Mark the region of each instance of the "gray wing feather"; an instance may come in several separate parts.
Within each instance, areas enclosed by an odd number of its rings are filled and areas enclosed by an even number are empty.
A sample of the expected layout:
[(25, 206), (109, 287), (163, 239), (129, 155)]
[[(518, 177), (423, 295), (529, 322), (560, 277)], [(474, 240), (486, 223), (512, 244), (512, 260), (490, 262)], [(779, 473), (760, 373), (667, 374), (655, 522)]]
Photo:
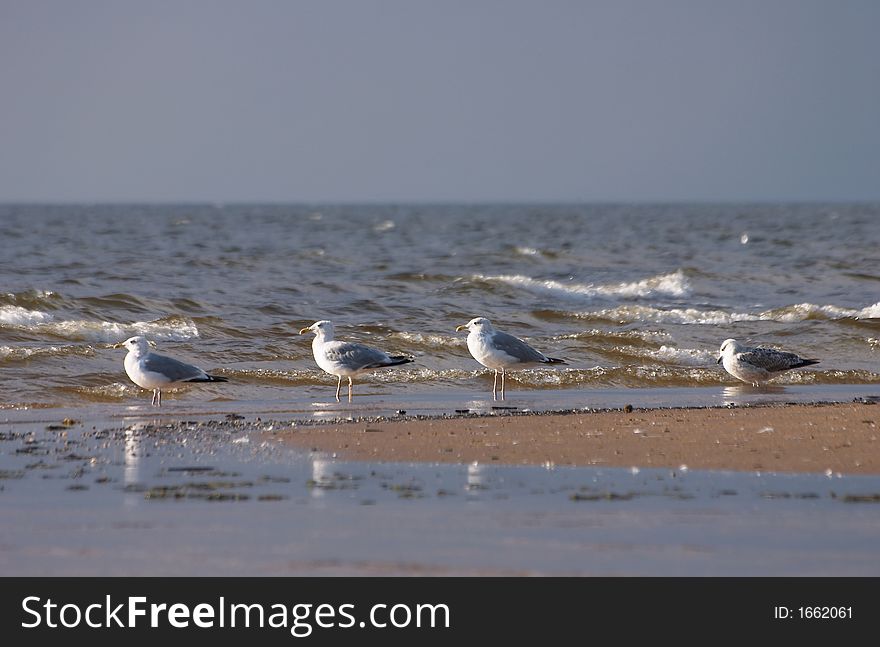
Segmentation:
[(145, 358), (144, 365), (145, 370), (161, 374), (165, 376), (170, 380), (176, 382), (206, 376), (203, 370), (197, 367), (166, 356), (151, 353)]
[(356, 343), (340, 342), (325, 349), (325, 354), (328, 359), (332, 361), (339, 362), (354, 370), (377, 367), (386, 365), (392, 361), (385, 352)]
[(549, 359), (544, 355), (521, 340), (509, 334), (502, 332), (495, 332), (492, 337), (492, 342), (495, 347), (513, 357), (524, 363), (537, 362), (545, 362)]
[(741, 361), (772, 372), (787, 370), (802, 363), (804, 360), (794, 353), (779, 351), (767, 348), (755, 348), (747, 351), (736, 354)]

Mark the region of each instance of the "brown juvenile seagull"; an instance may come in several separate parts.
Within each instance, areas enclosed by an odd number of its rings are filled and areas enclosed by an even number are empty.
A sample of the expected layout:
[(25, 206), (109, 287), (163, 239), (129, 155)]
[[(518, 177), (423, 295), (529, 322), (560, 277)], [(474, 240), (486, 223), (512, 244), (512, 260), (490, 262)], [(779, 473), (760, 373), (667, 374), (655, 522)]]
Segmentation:
[(734, 339), (727, 339), (722, 343), (717, 363), (722, 364), (727, 372), (738, 379), (756, 386), (773, 378), (785, 371), (817, 364), (819, 360), (802, 358), (794, 353), (759, 347), (748, 347), (741, 345)]

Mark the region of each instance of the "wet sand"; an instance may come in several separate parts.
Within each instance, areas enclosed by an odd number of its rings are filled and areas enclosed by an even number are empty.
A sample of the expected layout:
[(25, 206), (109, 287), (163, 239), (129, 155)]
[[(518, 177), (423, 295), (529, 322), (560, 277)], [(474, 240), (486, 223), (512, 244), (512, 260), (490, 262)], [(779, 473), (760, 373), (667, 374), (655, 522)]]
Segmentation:
[(657, 467), (722, 470), (792, 472), (827, 472), (847, 474), (880, 474), (880, 446), (878, 429), (880, 405), (854, 403), (850, 404), (801, 404), (727, 408), (669, 409), (638, 409), (631, 411), (606, 411), (560, 414), (473, 416), (444, 419), (356, 422), (315, 426), (300, 425), (270, 434), (273, 438), (296, 448), (335, 455), (338, 459), (377, 462), (419, 462), (638, 467)]
[(215, 403), (198, 415), (173, 407), (120, 418), (72, 415), (66, 420), (55, 410), (23, 413), (0, 428), (0, 574), (7, 575), (508, 575), (876, 575), (880, 564), (876, 533), (880, 516), (880, 479), (876, 436), (880, 406), (859, 404), (812, 405), (521, 414), (507, 410), (451, 417), (400, 414), (395, 422), (372, 406), (338, 407), (332, 415), (360, 415), (359, 421), (337, 423), (299, 417), (222, 413)]

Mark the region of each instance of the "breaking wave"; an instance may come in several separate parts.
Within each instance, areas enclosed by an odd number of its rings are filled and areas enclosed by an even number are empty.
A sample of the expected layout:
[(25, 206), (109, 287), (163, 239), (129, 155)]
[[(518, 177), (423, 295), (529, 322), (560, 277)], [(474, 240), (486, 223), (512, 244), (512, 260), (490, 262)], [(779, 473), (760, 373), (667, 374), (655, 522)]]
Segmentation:
[(608, 321), (619, 323), (648, 322), (654, 323), (725, 325), (738, 322), (761, 321), (773, 321), (785, 323), (794, 323), (812, 319), (821, 320), (841, 320), (845, 319), (862, 320), (880, 318), (880, 302), (861, 309), (853, 309), (830, 305), (818, 305), (805, 303), (753, 313), (743, 312), (729, 312), (724, 310), (689, 308), (674, 308), (668, 309), (638, 305), (623, 305), (612, 308), (580, 313), (576, 315), (579, 319)]
[(77, 341), (115, 342), (133, 335), (144, 335), (156, 340), (183, 341), (199, 337), (198, 328), (191, 319), (177, 317), (168, 317), (152, 321), (142, 321), (127, 323), (87, 320), (57, 320), (52, 314), (37, 310), (31, 310), (17, 306), (1, 306), (0, 311), (0, 326), (33, 333)]
[(472, 280), (509, 285), (536, 293), (566, 298), (588, 299), (642, 298), (656, 296), (663, 296), (680, 298), (689, 295), (691, 291), (690, 284), (682, 269), (675, 272), (656, 276), (634, 282), (625, 282), (605, 285), (570, 283), (553, 280), (542, 280), (522, 275), (474, 275)]

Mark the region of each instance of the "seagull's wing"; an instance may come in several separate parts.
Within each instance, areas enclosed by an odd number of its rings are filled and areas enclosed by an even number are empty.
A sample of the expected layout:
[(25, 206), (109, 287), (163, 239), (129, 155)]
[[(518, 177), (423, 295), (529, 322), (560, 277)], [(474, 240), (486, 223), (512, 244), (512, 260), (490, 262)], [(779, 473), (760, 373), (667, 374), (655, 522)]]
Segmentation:
[(206, 373), (201, 369), (197, 367), (166, 356), (150, 353), (144, 359), (143, 366), (144, 370), (160, 374), (166, 377), (169, 381), (174, 382), (185, 381), (207, 377)]
[(324, 346), (324, 354), (328, 360), (342, 364), (352, 370), (359, 370), (367, 368), (379, 368), (393, 362), (385, 352), (360, 344), (348, 342), (330, 342)]
[(794, 353), (779, 351), (767, 348), (755, 348), (739, 353), (736, 356), (739, 360), (750, 365), (772, 372), (776, 372), (811, 364), (816, 362), (812, 360), (804, 360)]
[(491, 336), (491, 343), (497, 349), (515, 358), (520, 362), (525, 363), (530, 363), (547, 362), (548, 358), (544, 355), (513, 335), (497, 331)]

